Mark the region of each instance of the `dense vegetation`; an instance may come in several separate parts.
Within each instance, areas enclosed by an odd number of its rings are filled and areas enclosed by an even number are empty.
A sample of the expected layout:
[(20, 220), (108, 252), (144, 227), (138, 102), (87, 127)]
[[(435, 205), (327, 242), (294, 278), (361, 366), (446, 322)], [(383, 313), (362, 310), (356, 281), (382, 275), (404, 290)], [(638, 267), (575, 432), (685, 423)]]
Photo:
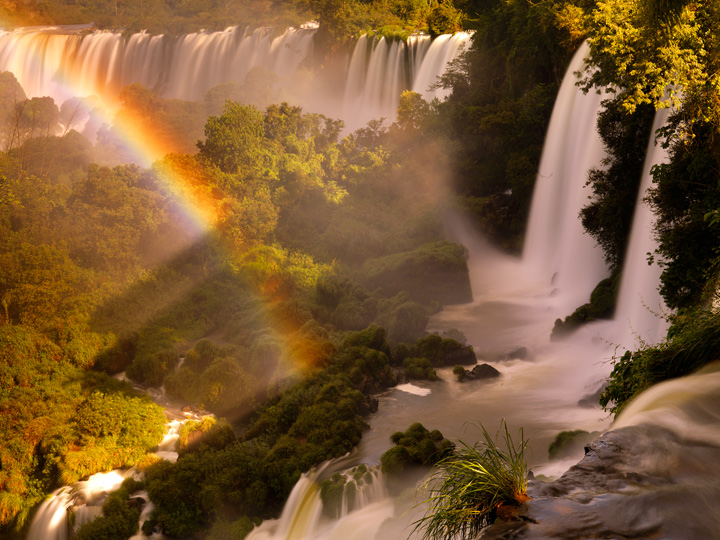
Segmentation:
[[(446, 102), (429, 104), (413, 93), (403, 94), (395, 124), (376, 122), (341, 139), (342, 122), (273, 102), (272, 81), (256, 71), (242, 84), (211, 89), (202, 104), (163, 99), (137, 84), (123, 90), (118, 118), (173, 151), (147, 170), (131, 164), (120, 134), (113, 128), (100, 129), (96, 145), (64, 127), (74, 106), (26, 96), (10, 74), (0, 74), (0, 117), (3, 148), (0, 158), (0, 533), (20, 532), (32, 508), (55, 486), (113, 467), (143, 464), (155, 510), (146, 527), (177, 537), (242, 538), (256, 520), (276, 515), (300, 474), (321, 461), (344, 454), (358, 442), (374, 402), (369, 395), (394, 384), (399, 376), (434, 379), (434, 367), (475, 362), (473, 351), (452, 340), (423, 335), (428, 316), (442, 302), (469, 298), (465, 250), (443, 238), (436, 171), (453, 170), (457, 197), (496, 242), (514, 252), (520, 248), (546, 126), (566, 62), (583, 38), (589, 39), (592, 67), (585, 84), (605, 86), (612, 94), (598, 125), (609, 154), (603, 168), (590, 174), (593, 198), (583, 213), (584, 226), (598, 240), (616, 274), (596, 290), (595, 301), (576, 315), (581, 322), (610, 314), (651, 119), (668, 89), (683, 89), (665, 134), (671, 161), (656, 168), (652, 203), (659, 217), (659, 258), (664, 259), (663, 294), (669, 306), (680, 310), (668, 342), (620, 357), (601, 402), (615, 412), (648, 385), (690, 372), (717, 358), (717, 315), (709, 308), (717, 284), (720, 210), (718, 128), (718, 8), (714, 3), (613, 0), (597, 1), (340, 2), (317, 0), (271, 7), (261, 3), (144, 1), (112, 3), (2, 3), (7, 22), (96, 22), (101, 25), (169, 31), (241, 23), (282, 25), (317, 17), (322, 27), (317, 39), (331, 51), (349, 37), (370, 29), (398, 36), (419, 29), (434, 33), (470, 27), (476, 31), (472, 46), (439, 82), (453, 91)], [(498, 504), (496, 491), (458, 502), (451, 498), (467, 484), (468, 462), (496, 465), (504, 459), (486, 433), (485, 447), (468, 447), (442, 465), (453, 481), (435, 491), (437, 521), (423, 521), (440, 532), (450, 525), (474, 532)], [(165, 383), (171, 397), (226, 417), (226, 421), (187, 424), (177, 464), (142, 462), (162, 436), (165, 419), (159, 408), (110, 375), (121, 371), (149, 387)], [(127, 532), (136, 516), (128, 485), (107, 501), (104, 519), (79, 535), (100, 536), (105, 528)], [(506, 489), (503, 501), (523, 499), (523, 453), (508, 441), (512, 464), (485, 483)], [(422, 459), (440, 439), (432, 433), (392, 452)], [(187, 197), (203, 212), (201, 227), (187, 214)], [(467, 521), (449, 513), (458, 507), (469, 512)]]
[[(0, 503), (3, 532), (20, 531), (31, 510), (53, 487), (114, 467), (151, 464), (143, 456), (161, 440), (166, 419), (159, 408), (110, 375), (124, 370), (129, 378), (148, 386), (166, 385), (170, 396), (238, 422), (253, 418), (239, 440), (226, 423), (189, 425), (183, 434), (182, 455), (177, 465), (161, 463), (148, 469), (147, 488), (157, 507), (149, 525), (174, 536), (185, 536), (215, 522), (219, 530), (246, 530), (249, 517), (264, 518), (277, 513), (299, 475), (321, 461), (347, 453), (358, 441), (373, 403), (366, 396), (394, 384), (408, 350), (423, 333), (429, 314), (445, 299), (468, 297), (466, 250), (444, 240), (440, 216), (443, 200), (431, 169), (412, 156), (433, 142), (411, 120), (413, 107), (424, 104), (414, 93), (403, 96), (404, 113), (389, 128), (376, 123), (340, 140), (342, 123), (281, 103), (262, 110), (233, 101), (207, 120), (197, 154), (171, 153), (148, 170), (135, 165), (99, 166), (93, 161), (122, 161), (123, 146), (110, 130), (93, 145), (76, 132), (63, 129), (63, 112), (48, 97), (26, 100), (12, 75), (3, 76), (5, 150), (0, 156), (0, 278), (2, 366), (2, 489)], [(202, 114), (175, 118), (171, 111), (192, 109), (136, 85), (124, 89), (121, 116), (141, 123), (147, 136), (160, 134), (182, 151)], [(201, 474), (214, 497), (189, 493), (183, 510), (171, 506), (173, 488), (188, 490), (185, 474)], [(226, 496), (239, 503), (233, 511), (208, 511)], [(415, 274), (416, 285), (402, 291), (398, 275)], [(187, 199), (203, 211), (201, 221), (188, 214)], [(213, 464), (226, 460), (236, 464), (217, 475)], [(411, 162), (415, 175), (402, 174)], [(369, 279), (364, 269), (379, 268)], [(406, 213), (394, 212), (401, 200)], [(397, 354), (397, 343), (410, 343)], [(430, 363), (417, 352), (417, 362)]]

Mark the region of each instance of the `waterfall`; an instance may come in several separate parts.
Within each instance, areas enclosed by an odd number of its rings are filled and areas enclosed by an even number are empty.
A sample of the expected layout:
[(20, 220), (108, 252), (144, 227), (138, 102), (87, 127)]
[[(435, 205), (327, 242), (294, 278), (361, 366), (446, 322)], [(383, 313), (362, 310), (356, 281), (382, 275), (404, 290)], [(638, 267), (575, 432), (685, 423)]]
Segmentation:
[(332, 462), (326, 462), (314, 470), (303, 475), (294, 487), (279, 519), (265, 521), (247, 536), (248, 540), (363, 540), (374, 538), (384, 519), (391, 517), (393, 506), (385, 488), (384, 479), (378, 467), (369, 467), (362, 465), (343, 472), (334, 474), (328, 482), (335, 482), (342, 486), (340, 498), (335, 501), (335, 515), (331, 518), (327, 517), (328, 509), (324, 508), (319, 481), (322, 472), (331, 466)]
[(68, 528), (67, 517), (69, 509), (73, 506), (77, 506), (75, 527), (78, 527), (100, 515), (104, 496), (110, 492), (118, 489), (126, 477), (132, 475), (132, 471), (122, 473), (118, 471), (113, 471), (106, 473), (98, 473), (91, 476), (86, 480), (56, 490), (40, 507), (34, 517), (28, 533), (27, 540), (68, 540)]
[(661, 109), (655, 114), (650, 140), (646, 154), (630, 237), (626, 254), (618, 297), (618, 302), (614, 318), (619, 331), (615, 341), (629, 350), (635, 348), (637, 339), (652, 345), (664, 338), (668, 328), (668, 322), (660, 316), (668, 311), (659, 292), (660, 276), (662, 271), (656, 259), (649, 265), (647, 261), (647, 253), (653, 253), (657, 246), (653, 230), (655, 216), (645, 199), (652, 184), (651, 170), (654, 166), (667, 161), (668, 157), (667, 151), (655, 140), (655, 132), (664, 125), (670, 113), (670, 109)]
[[(45, 501), (41, 504), (31, 523), (27, 540), (68, 540), (68, 514), (73, 508), (75, 513), (74, 530), (102, 514), (102, 505), (107, 494), (118, 489), (126, 478), (133, 476), (138, 472), (134, 469), (123, 471), (115, 470), (105, 473), (98, 473), (85, 480), (58, 489)], [(168, 431), (154, 454), (170, 462), (175, 462), (178, 457), (175, 447), (183, 420), (174, 420), (168, 423)], [(141, 521), (146, 520), (148, 512), (144, 508)]]
[(208, 89), (223, 82), (242, 81), (252, 67), (259, 66), (284, 76), (295, 71), (302, 61), (311, 56), (314, 28), (287, 29), (282, 35), (273, 38), (270, 29), (247, 30), (236, 27), (220, 32), (200, 32), (177, 37), (155, 36), (142, 32), (126, 38), (121, 32), (100, 30), (85, 34), (66, 31), (61, 27), (46, 29), (29, 28), (0, 33), (0, 70), (13, 72), (29, 97), (50, 96), (59, 103), (72, 97), (98, 96), (104, 101), (112, 102), (121, 88), (134, 82), (156, 90), (161, 96), (189, 100), (201, 100)]
[(175, 37), (137, 33), (127, 37), (120, 32), (76, 27), (24, 28), (11, 31), (0, 31), (0, 71), (12, 72), (29, 97), (51, 96), (59, 105), (68, 99), (93, 96), (109, 113), (117, 107), (118, 93), (125, 86), (136, 82), (154, 90), (162, 97), (201, 101), (209, 89), (223, 83), (242, 82), (252, 68), (260, 67), (277, 75), (276, 90), (282, 99), (303, 106), (306, 110), (344, 119), (350, 129), (362, 127), (370, 119), (383, 117), (393, 120), (402, 91), (412, 88), (429, 99), (446, 97), (444, 90), (430, 90), (430, 86), (463, 49), (472, 34), (464, 32), (432, 38), (425, 35), (414, 35), (407, 40), (360, 37), (348, 61), (340, 67), (336, 78), (314, 78), (309, 82), (299, 74), (299, 68), (312, 59), (315, 26), (305, 26), (301, 28), (290, 28), (277, 37), (267, 28), (252, 30), (237, 27), (215, 32), (199, 32)]
[(583, 44), (572, 59), (557, 96), (546, 138), (534, 191), (524, 247), (523, 260), (543, 285), (552, 285), (556, 290), (555, 302), (561, 315), (569, 314), (577, 307), (587, 302), (593, 289), (608, 273), (602, 251), (584, 230), (578, 216), (591, 193), (586, 185), (589, 169), (600, 166), (605, 153), (596, 126), (603, 96), (592, 91), (585, 94), (576, 84), (578, 79), (575, 73), (584, 69), (584, 60), (589, 51), (588, 44)]

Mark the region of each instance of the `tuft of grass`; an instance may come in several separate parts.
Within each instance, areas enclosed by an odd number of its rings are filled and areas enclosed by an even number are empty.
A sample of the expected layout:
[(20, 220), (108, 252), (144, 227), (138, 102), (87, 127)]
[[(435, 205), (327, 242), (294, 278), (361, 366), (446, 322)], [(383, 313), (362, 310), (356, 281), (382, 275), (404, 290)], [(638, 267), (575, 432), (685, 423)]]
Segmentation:
[(527, 444), (521, 428), (519, 444), (514, 444), (506, 423), (503, 419), (498, 436), (502, 441), (502, 448), (482, 425), (478, 425), (483, 439), (471, 446), (463, 441), (458, 442), (455, 453), (440, 461), (424, 486), (430, 495), (422, 504), (428, 505), (425, 515), (414, 523), (413, 533), (420, 531), (424, 540), (445, 540), (474, 537), (485, 526), (491, 522), (500, 505), (517, 505), (527, 501), (527, 464), (525, 458)]

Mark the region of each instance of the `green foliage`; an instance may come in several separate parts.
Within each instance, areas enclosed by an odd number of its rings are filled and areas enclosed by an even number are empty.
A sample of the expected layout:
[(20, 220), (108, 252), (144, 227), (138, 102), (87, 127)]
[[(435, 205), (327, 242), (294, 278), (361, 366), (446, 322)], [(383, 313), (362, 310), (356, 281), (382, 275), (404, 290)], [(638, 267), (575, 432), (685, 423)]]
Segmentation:
[(129, 495), (139, 488), (131, 478), (123, 482), (121, 488), (111, 493), (102, 507), (102, 515), (82, 526), (73, 537), (82, 540), (125, 540), (135, 534), (138, 530), (138, 523), (140, 516), (140, 510), (129, 502)]
[(427, 303), (440, 300), (450, 303), (461, 303), (470, 301), (472, 296), (468, 274), (466, 249), (462, 246), (447, 241), (424, 245), (411, 252), (399, 253), (368, 261), (364, 265), (365, 279), (370, 287), (378, 287), (387, 295), (393, 295), (404, 290), (420, 302)]
[(260, 167), (263, 157), (261, 147), (261, 142), (264, 136), (262, 113), (254, 107), (242, 105), (236, 102), (227, 102), (221, 116), (211, 116), (206, 123), (205, 132), (206, 140), (198, 143), (199, 152), (201, 157), (220, 169), (223, 173), (240, 173), (244, 177), (249, 176), (255, 169)]
[(720, 314), (704, 311), (679, 315), (668, 333), (667, 341), (654, 346), (644, 346), (635, 352), (628, 351), (621, 357), (614, 359), (612, 372), (607, 386), (600, 397), (600, 404), (616, 416), (630, 400), (649, 387), (662, 381), (687, 375), (720, 357)]
[(203, 446), (220, 449), (232, 443), (235, 439), (235, 435), (229, 423), (224, 420), (218, 420), (211, 416), (207, 416), (198, 421), (186, 421), (180, 428), (176, 447), (179, 454), (197, 451)]
[(437, 381), (438, 377), (430, 361), (426, 358), (407, 358), (403, 360), (403, 366), (406, 376), (410, 379), (415, 379)]
[[(715, 275), (717, 271), (718, 238), (716, 228), (711, 218), (720, 206), (720, 193), (714, 171), (719, 162), (720, 156), (714, 146), (715, 128), (706, 122), (694, 125), (695, 137), (688, 141), (677, 140), (673, 143), (670, 150), (670, 161), (655, 168), (654, 175), (655, 185), (649, 198), (658, 217), (657, 225), (660, 258), (663, 262), (661, 293), (670, 308), (692, 308), (710, 297), (715, 286)], [(683, 129), (679, 115), (673, 118), (674, 129)]]
[(404, 432), (396, 432), (390, 438), (395, 445), (381, 456), (381, 470), (386, 475), (398, 478), (409, 468), (415, 466), (424, 466), (428, 467), (440, 462), (452, 453), (454, 446), (451, 442), (444, 438), (438, 430), (429, 431), (421, 423), (414, 423)]
[(457, 379), (459, 381), (463, 381), (466, 377), (466, 369), (462, 366), (458, 365), (453, 368), (453, 373)]
[(395, 357), (398, 362), (402, 362), (407, 358), (423, 358), (429, 360), (432, 367), (442, 367), (459, 364), (468, 365), (472, 365), (476, 363), (477, 359), (472, 347), (464, 345), (456, 340), (448, 338), (443, 338), (436, 334), (431, 334), (419, 339), (411, 346), (399, 346), (395, 352)]
[(507, 427), (503, 421), (501, 436), (505, 449), (499, 447), (494, 438), (481, 426), (483, 440), (471, 446), (461, 441), (455, 453), (440, 461), (426, 485), (429, 495), (427, 502), (429, 507), (425, 515), (415, 523), (415, 530), (422, 532), (422, 538), (437, 539), (461, 536), (466, 537), (475, 535), (493, 519), (495, 510), (501, 505), (513, 505), (526, 502), (527, 470), (524, 454), (527, 444), (521, 430), (519, 443), (514, 443)]

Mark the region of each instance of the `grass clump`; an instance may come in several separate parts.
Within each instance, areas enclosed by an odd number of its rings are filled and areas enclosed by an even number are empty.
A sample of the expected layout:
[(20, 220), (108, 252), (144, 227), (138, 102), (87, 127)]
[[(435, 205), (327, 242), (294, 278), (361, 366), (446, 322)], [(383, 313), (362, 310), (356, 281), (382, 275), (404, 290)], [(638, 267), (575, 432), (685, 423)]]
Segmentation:
[(503, 419), (500, 432), (502, 448), (483, 426), (479, 425), (483, 438), (472, 446), (459, 440), (455, 453), (439, 462), (425, 486), (430, 496), (424, 501), (429, 506), (424, 516), (415, 523), (415, 532), (421, 532), (423, 539), (433, 540), (474, 537), (485, 526), (493, 520), (498, 508), (503, 505), (514, 506), (527, 501), (527, 464), (525, 458), (527, 444), (521, 428), (519, 444), (515, 444)]

